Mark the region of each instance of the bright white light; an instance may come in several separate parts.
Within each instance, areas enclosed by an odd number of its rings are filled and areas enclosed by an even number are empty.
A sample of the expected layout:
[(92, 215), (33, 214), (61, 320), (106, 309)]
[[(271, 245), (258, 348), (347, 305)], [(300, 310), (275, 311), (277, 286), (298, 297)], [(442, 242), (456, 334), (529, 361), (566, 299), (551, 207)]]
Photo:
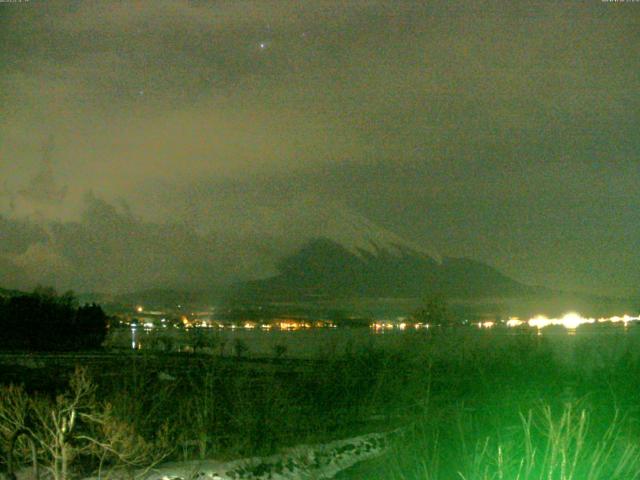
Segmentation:
[(485, 321), (483, 322), (479, 322), (476, 324), (478, 328), (482, 329), (485, 328), (492, 328), (495, 324), (495, 322), (491, 321)]
[(512, 317), (507, 320), (506, 325), (509, 327), (518, 327), (525, 323), (516, 317)]
[(570, 312), (561, 318), (560, 321), (563, 326), (568, 329), (575, 329), (579, 326), (583, 324), (589, 323), (593, 323), (595, 319), (588, 318), (584, 318), (574, 312)]
[[(541, 329), (551, 325), (561, 325), (570, 330), (574, 330), (584, 324), (591, 324), (597, 322), (594, 318), (583, 317), (577, 313), (573, 312), (569, 312), (560, 318), (550, 318), (540, 315), (534, 317), (525, 322), (531, 327)], [(627, 314), (623, 316), (615, 316), (608, 318), (601, 318), (597, 320), (598, 323), (608, 322), (615, 323), (622, 322), (625, 326), (632, 321), (639, 321), (640, 317), (632, 317)], [(517, 327), (524, 323), (516, 318), (511, 318), (505, 323), (509, 327)]]
[(531, 319), (527, 322), (529, 326), (534, 327), (540, 329), (552, 324), (551, 319), (550, 321), (547, 317), (540, 315)]

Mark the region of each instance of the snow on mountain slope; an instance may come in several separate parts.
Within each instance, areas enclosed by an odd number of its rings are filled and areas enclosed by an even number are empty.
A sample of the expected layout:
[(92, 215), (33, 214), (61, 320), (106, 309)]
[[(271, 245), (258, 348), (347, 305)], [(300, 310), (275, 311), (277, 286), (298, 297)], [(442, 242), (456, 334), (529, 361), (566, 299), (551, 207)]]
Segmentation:
[(346, 209), (329, 206), (321, 215), (321, 236), (333, 240), (351, 252), (359, 256), (365, 251), (375, 255), (384, 250), (391, 254), (399, 256), (409, 251), (422, 256), (429, 257), (440, 262), (440, 257), (432, 250), (403, 238), (396, 234), (372, 222), (363, 216)]
[(210, 226), (221, 237), (232, 235), (235, 242), (247, 245), (260, 243), (262, 246), (253, 250), (270, 256), (272, 261), (282, 258), (298, 250), (310, 240), (317, 238), (326, 238), (339, 244), (352, 253), (360, 257), (365, 253), (376, 255), (382, 251), (399, 256), (406, 252), (440, 261), (440, 256), (431, 248), (409, 241), (369, 220), (364, 216), (336, 202), (331, 202), (313, 197), (299, 197), (285, 204), (249, 208), (238, 213), (236, 217), (225, 219)]
[(327, 238), (358, 257), (406, 256), (439, 259), (433, 251), (405, 240), (336, 202), (303, 195), (259, 205), (255, 202), (229, 205), (201, 204), (201, 210), (178, 219), (155, 222), (138, 217), (127, 208), (118, 206), (92, 196), (88, 197), (86, 210), (78, 221), (41, 221), (0, 218), (0, 233), (9, 232), (0, 239), (0, 283), (6, 286), (30, 289), (39, 284), (53, 285), (60, 290), (97, 291), (116, 293), (157, 288), (173, 288), (201, 290), (241, 281), (269, 278), (279, 273), (277, 266), (280, 261), (298, 251), (312, 239)]

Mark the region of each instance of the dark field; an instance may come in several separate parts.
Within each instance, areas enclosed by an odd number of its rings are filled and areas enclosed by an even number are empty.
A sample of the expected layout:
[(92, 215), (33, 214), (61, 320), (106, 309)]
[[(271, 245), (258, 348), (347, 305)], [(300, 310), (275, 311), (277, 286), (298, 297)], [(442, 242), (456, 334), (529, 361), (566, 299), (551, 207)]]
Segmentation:
[[(305, 359), (281, 358), (243, 358), (206, 354), (135, 352), (98, 352), (91, 354), (6, 354), (0, 357), (2, 384), (23, 384), (28, 395), (50, 397), (65, 390), (76, 366), (82, 366), (96, 388), (94, 410), (109, 403), (110, 419), (126, 425), (132, 435), (148, 443), (147, 458), (178, 461), (202, 458), (227, 459), (270, 454), (302, 443), (316, 443), (372, 432), (400, 429), (389, 452), (380, 459), (369, 461), (340, 474), (340, 478), (463, 479), (632, 479), (640, 475), (640, 348), (640, 330), (633, 325), (629, 327), (580, 327), (574, 336), (561, 329), (551, 329), (539, 335), (527, 330), (512, 333), (461, 328), (434, 333), (412, 332), (392, 347), (378, 348), (364, 344), (336, 354)], [(100, 461), (95, 452), (79, 454), (71, 464), (73, 476), (95, 475)], [(99, 467), (119, 466), (119, 459), (109, 457)], [(140, 457), (128, 467), (143, 467), (145, 457)], [(43, 464), (47, 462), (46, 452), (41, 452)], [(2, 400), (6, 412), (7, 395)]]

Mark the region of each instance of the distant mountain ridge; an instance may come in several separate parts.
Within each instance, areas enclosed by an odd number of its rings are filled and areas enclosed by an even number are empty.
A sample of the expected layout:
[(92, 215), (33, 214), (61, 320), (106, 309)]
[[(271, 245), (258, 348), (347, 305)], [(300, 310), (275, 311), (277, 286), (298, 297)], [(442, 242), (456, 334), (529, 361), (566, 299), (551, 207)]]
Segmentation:
[(538, 293), (543, 289), (526, 285), (516, 281), (484, 263), (464, 258), (443, 258), (439, 261), (423, 252), (415, 250), (405, 244), (392, 243), (381, 245), (372, 240), (370, 249), (359, 248), (354, 250), (326, 237), (320, 237), (311, 240), (295, 253), (284, 258), (277, 265), (279, 274), (270, 278), (242, 283), (238, 291), (239, 296), (267, 300), (296, 300), (318, 298), (375, 297), (419, 297), (436, 293), (458, 298), (476, 298), (496, 296), (512, 296)]

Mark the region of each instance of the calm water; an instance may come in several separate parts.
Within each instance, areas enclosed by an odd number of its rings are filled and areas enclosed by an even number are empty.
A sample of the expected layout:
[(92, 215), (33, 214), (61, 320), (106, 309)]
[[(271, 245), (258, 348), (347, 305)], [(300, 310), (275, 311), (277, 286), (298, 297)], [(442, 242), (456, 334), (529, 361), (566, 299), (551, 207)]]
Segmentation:
[(427, 349), (443, 355), (454, 355), (462, 349), (490, 351), (504, 346), (522, 337), (533, 337), (552, 353), (556, 360), (571, 365), (586, 363), (597, 366), (619, 361), (625, 354), (640, 355), (640, 325), (629, 328), (579, 328), (573, 335), (561, 329), (543, 330), (541, 336), (532, 331), (501, 328), (480, 330), (473, 327), (462, 328), (451, 334), (444, 333), (435, 337), (427, 330), (394, 330), (378, 333), (368, 328), (331, 328), (303, 329), (291, 331), (251, 329), (194, 329), (187, 331), (179, 329), (159, 329), (148, 331), (141, 329), (117, 329), (111, 332), (106, 344), (111, 347), (150, 350), (190, 351), (194, 345), (201, 351), (225, 355), (235, 355), (239, 345), (245, 356), (260, 357), (283, 355), (296, 358), (316, 358), (320, 356), (335, 356), (371, 348), (394, 349), (417, 352)]
[[(178, 351), (189, 350), (194, 344), (201, 343), (203, 350), (228, 355), (234, 355), (237, 343), (242, 343), (246, 348), (245, 354), (249, 356), (273, 356), (279, 351), (290, 357), (316, 357), (320, 355), (332, 356), (374, 347), (391, 348), (400, 347), (406, 342), (408, 334), (404, 332), (394, 331), (378, 334), (367, 328), (320, 328), (283, 331), (284, 330), (238, 329), (204, 329), (186, 331), (177, 329), (155, 330), (147, 331), (139, 329), (118, 329), (111, 332), (107, 342), (109, 346), (123, 348), (164, 350), (168, 345), (171, 350)], [(412, 336), (424, 336), (424, 332), (411, 332)]]

